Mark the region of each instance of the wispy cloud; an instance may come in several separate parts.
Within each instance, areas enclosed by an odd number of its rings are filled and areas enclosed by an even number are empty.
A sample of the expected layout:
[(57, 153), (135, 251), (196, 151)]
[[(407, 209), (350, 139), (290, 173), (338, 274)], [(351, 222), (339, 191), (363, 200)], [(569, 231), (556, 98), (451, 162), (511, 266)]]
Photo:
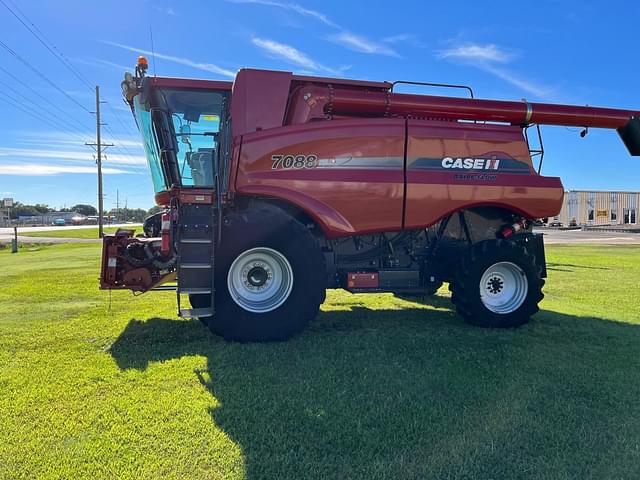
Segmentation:
[(484, 45), (472, 44), (466, 44), (449, 49), (443, 50), (438, 53), (438, 58), (464, 60), (474, 62), (507, 63), (514, 59), (514, 54), (500, 48), (493, 44)]
[(131, 66), (127, 66), (109, 61), (101, 59), (93, 59), (77, 58), (73, 58), (74, 62), (83, 64), (91, 66), (95, 66), (103, 68), (111, 68), (116, 69), (124, 74), (125, 71), (133, 71), (134, 68), (133, 63)]
[[(35, 159), (48, 159), (60, 161), (78, 161), (93, 162), (91, 152), (88, 150), (83, 151), (71, 149), (63, 150), (56, 150), (49, 148), (30, 148), (14, 147), (10, 148), (4, 147), (0, 147), (0, 156), (5, 156)], [(121, 153), (105, 153), (107, 163), (123, 165), (137, 166), (142, 166), (146, 164), (146, 160), (144, 156), (140, 155), (125, 155)]]
[(150, 56), (155, 55), (155, 57), (197, 69), (231, 78), (235, 77), (235, 72), (232, 71), (211, 63), (203, 63), (195, 61), (185, 57), (179, 57), (151, 51), (109, 41), (103, 41), (103, 43), (123, 49), (141, 54), (149, 55)]
[[(27, 176), (48, 176), (62, 174), (92, 174), (96, 173), (96, 168), (89, 166), (75, 166), (57, 165), (29, 163), (23, 164), (6, 164), (0, 165), (0, 175)], [(101, 170), (103, 174), (128, 174), (134, 172), (116, 168), (105, 167)]]
[(306, 8), (298, 4), (268, 0), (226, 0), (226, 2), (240, 4), (253, 4), (269, 6), (291, 11), (301, 15), (314, 18), (324, 24), (336, 28), (340, 28), (337, 24), (328, 18), (328, 16), (320, 12)]
[(297, 49), (292, 46), (277, 42), (273, 40), (254, 37), (251, 42), (272, 57), (282, 59), (294, 65), (310, 71), (322, 71), (334, 74), (339, 74), (348, 67), (340, 69), (332, 69), (321, 64), (312, 59), (306, 54)]
[(330, 40), (347, 48), (354, 51), (369, 54), (375, 54), (392, 56), (397, 57), (401, 56), (392, 48), (385, 44), (371, 40), (365, 37), (357, 35), (347, 31), (343, 31), (329, 37)]
[(396, 42), (407, 41), (411, 35), (409, 34), (401, 34), (389, 37), (384, 41), (375, 41), (364, 36), (353, 33), (332, 20), (324, 13), (304, 7), (296, 3), (277, 1), (279, 0), (226, 0), (228, 3), (262, 5), (272, 7), (294, 12), (302, 16), (313, 18), (323, 24), (339, 31), (337, 34), (330, 35), (328, 39), (333, 42), (353, 51), (369, 54), (385, 55), (389, 56), (400, 57), (400, 55), (392, 48), (387, 44)]
[[(19, 142), (15, 145), (10, 147), (0, 146), (0, 175), (27, 176), (46, 176), (62, 174), (69, 174), (96, 173), (94, 152), (76, 139), (67, 136), (62, 132), (53, 130), (36, 132), (15, 130), (10, 133)], [(124, 135), (118, 139), (118, 146), (107, 149), (104, 153), (103, 160), (103, 173), (108, 174), (147, 174), (146, 161), (140, 142), (135, 136)], [(108, 137), (105, 142), (110, 142)]]
[(418, 36), (414, 34), (408, 33), (401, 33), (399, 34), (391, 35), (383, 38), (381, 41), (383, 42), (395, 44), (400, 43), (407, 42), (405, 43), (410, 43), (416, 46), (424, 46), (419, 40)]
[(176, 14), (175, 10), (171, 7), (169, 7), (155, 6), (154, 8), (158, 11), (167, 15), (175, 16)]
[(523, 78), (505, 67), (518, 57), (514, 52), (499, 47), (494, 44), (479, 44), (467, 43), (436, 52), (436, 58), (463, 63), (485, 71), (527, 93), (542, 98), (547, 98), (553, 93), (553, 89), (536, 83), (536, 82)]

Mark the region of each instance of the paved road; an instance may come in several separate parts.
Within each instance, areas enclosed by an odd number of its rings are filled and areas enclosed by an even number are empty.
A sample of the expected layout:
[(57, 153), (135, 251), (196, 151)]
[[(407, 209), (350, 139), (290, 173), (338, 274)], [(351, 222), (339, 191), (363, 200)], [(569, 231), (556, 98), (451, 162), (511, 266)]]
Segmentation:
[(604, 232), (593, 231), (571, 230), (539, 229), (535, 230), (545, 234), (544, 240), (546, 244), (592, 244), (615, 245), (625, 245), (640, 244), (640, 234), (636, 233), (626, 233)]
[[(640, 244), (640, 234), (636, 233), (621, 233), (573, 230), (537, 229), (537, 232), (545, 233), (545, 244), (604, 244), (623, 245)], [(86, 226), (74, 226), (56, 227), (52, 226), (50, 227), (29, 227), (19, 228), (19, 242), (30, 243), (99, 243), (100, 239), (81, 239), (65, 238), (43, 237), (28, 237), (28, 232), (55, 231), (59, 231), (63, 229), (71, 230), (81, 228), (86, 228)], [(0, 228), (0, 243), (9, 243), (13, 235), (13, 228)], [(132, 224), (109, 225), (112, 226), (130, 227)]]
[[(18, 239), (19, 243), (100, 243), (101, 239), (81, 239), (69, 238), (47, 237), (29, 237), (28, 232), (40, 232), (70, 230), (93, 228), (98, 227), (82, 225), (83, 226), (57, 226), (35, 227), (18, 227)], [(13, 228), (3, 228), (0, 228), (0, 243), (10, 243), (13, 236)], [(142, 224), (114, 224), (112, 225), (105, 225), (105, 227), (134, 227)]]

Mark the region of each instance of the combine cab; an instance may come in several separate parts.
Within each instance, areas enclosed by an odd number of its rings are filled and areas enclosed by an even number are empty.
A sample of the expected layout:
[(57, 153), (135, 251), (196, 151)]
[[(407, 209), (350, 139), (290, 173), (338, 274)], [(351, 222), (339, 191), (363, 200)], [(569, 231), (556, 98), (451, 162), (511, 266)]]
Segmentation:
[(301, 330), (316, 314), (328, 288), (343, 288), (354, 293), (389, 292), (404, 295), (430, 295), (447, 281), (458, 312), (471, 324), (488, 327), (513, 327), (526, 323), (538, 309), (546, 274), (543, 238), (531, 232), (534, 219), (556, 216), (562, 206), (563, 187), (559, 178), (541, 176), (533, 163), (527, 132), (541, 124), (617, 129), (632, 155), (640, 155), (640, 121), (635, 111), (395, 93), (393, 83), (298, 76), (285, 72), (244, 69), (231, 82), (145, 77), (146, 60), (140, 58), (135, 75), (127, 74), (122, 85), (143, 139), (158, 204), (165, 210), (146, 219), (143, 238), (124, 230), (104, 238), (101, 288), (146, 292), (176, 281), (179, 316), (199, 318), (214, 332), (234, 341), (282, 340)]

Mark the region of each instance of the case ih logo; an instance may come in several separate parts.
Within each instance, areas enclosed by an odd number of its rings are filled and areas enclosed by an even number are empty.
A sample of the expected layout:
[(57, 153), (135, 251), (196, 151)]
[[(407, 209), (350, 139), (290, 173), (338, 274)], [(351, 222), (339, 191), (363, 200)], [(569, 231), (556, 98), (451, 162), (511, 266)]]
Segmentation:
[(499, 166), (500, 160), (494, 157), (490, 159), (478, 158), (456, 158), (446, 157), (442, 159), (442, 167), (447, 169), (486, 170), (497, 170)]

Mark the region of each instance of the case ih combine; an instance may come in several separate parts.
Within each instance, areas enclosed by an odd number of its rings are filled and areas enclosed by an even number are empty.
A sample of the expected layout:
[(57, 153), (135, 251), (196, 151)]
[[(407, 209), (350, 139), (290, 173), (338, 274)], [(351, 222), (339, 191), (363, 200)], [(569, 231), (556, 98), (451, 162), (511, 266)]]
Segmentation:
[[(447, 281), (457, 310), (469, 323), (489, 327), (513, 327), (525, 323), (538, 309), (546, 273), (543, 239), (531, 231), (533, 220), (558, 214), (564, 189), (559, 178), (541, 176), (534, 165), (526, 131), (541, 124), (616, 129), (632, 155), (640, 155), (640, 119), (636, 111), (599, 108), (396, 93), (393, 83), (299, 76), (286, 72), (241, 69), (233, 82), (146, 77), (146, 59), (140, 57), (135, 76), (127, 74), (122, 85), (142, 135), (158, 203), (165, 210), (145, 221), (143, 238), (124, 230), (104, 238), (101, 288), (146, 292), (176, 281), (179, 316), (199, 318), (214, 332), (230, 340), (261, 341), (284, 339), (301, 330), (316, 315), (328, 288), (343, 288), (351, 292), (390, 292), (407, 295), (428, 295)], [(181, 308), (188, 300), (193, 308)]]

